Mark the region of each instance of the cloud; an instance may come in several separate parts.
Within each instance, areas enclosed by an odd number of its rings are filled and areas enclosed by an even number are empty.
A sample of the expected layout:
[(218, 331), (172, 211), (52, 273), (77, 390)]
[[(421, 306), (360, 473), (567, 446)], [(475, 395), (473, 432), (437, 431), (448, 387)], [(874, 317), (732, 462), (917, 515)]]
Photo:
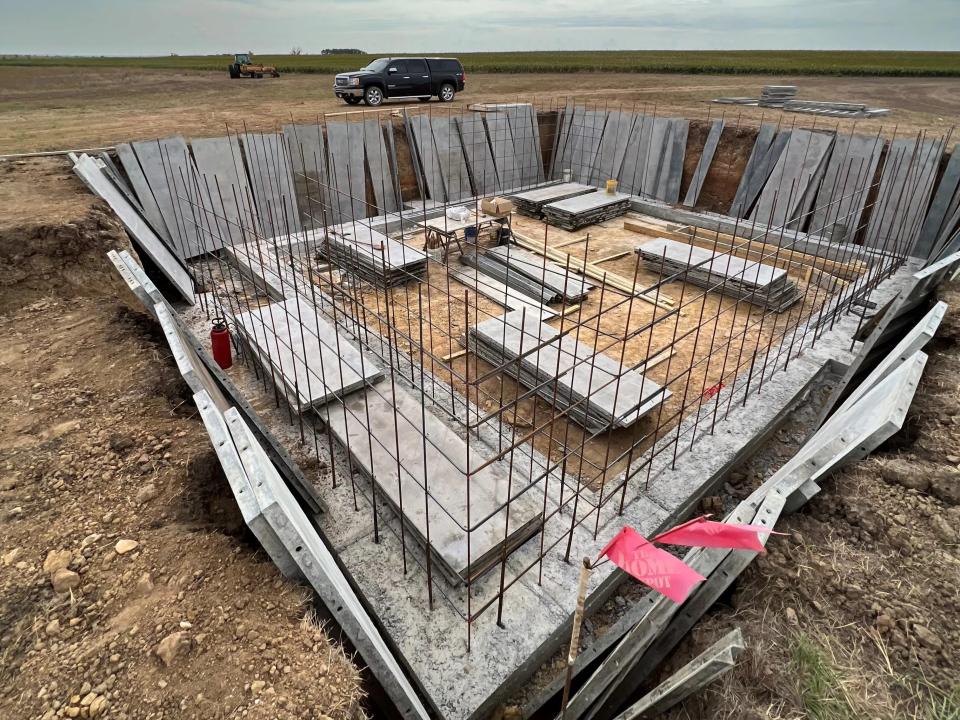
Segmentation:
[(326, 47), (356, 46), (374, 53), (584, 49), (829, 49), (958, 50), (960, 0), (655, 0), (548, 0), (464, 2), (425, 0), (400, 5), (388, 0), (87, 0), (49, 0), (34, 3), (14, 2), (4, 12), (6, 32), (0, 52), (64, 54), (212, 54), (243, 47), (262, 53), (285, 52), (294, 44), (314, 53)]

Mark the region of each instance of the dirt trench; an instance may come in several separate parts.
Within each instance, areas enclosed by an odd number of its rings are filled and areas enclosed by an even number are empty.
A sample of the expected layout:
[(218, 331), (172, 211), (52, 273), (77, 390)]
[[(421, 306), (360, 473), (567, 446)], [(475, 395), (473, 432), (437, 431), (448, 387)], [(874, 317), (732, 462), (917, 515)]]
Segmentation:
[(365, 714), (359, 671), (337, 642), (313, 618), (311, 592), (281, 577), (247, 531), (159, 328), (123, 287), (104, 254), (109, 249), (131, 247), (115, 218), (74, 179), (63, 160), (0, 165), (0, 198), (19, 202), (0, 222), (0, 425), (0, 718), (94, 717), (121, 718), (359, 718)]

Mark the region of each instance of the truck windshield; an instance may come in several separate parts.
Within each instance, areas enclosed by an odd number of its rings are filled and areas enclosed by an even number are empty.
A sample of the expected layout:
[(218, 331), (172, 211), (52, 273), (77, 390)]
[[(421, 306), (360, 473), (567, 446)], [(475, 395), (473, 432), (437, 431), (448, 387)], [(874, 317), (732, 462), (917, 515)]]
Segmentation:
[(383, 58), (374, 61), (369, 64), (363, 69), (368, 71), (375, 72), (382, 72), (387, 66), (389, 62), (389, 58)]

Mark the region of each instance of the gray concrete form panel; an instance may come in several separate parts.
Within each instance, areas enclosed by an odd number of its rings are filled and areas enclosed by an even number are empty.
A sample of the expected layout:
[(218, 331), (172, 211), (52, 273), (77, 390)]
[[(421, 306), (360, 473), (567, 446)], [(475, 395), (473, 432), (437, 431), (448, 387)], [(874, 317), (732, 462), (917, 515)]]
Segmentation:
[(659, 715), (703, 688), (734, 667), (737, 658), (746, 647), (740, 629), (736, 628), (716, 642), (623, 712), (615, 720), (632, 720)]
[[(264, 480), (250, 483), (262, 513), (305, 577), (317, 593), (394, 703), (402, 717), (428, 720), (429, 714), (412, 685), (320, 535), (280, 477), (266, 468)], [(234, 408), (224, 413), (232, 436), (243, 457), (246, 444), (252, 440), (250, 432)]]
[(187, 303), (194, 304), (194, 290), (192, 278), (180, 260), (153, 231), (139, 213), (101, 171), (92, 158), (82, 154), (74, 166), (74, 171), (91, 192), (105, 200), (120, 220), (137, 246), (151, 259)]
[(117, 145), (115, 151), (138, 199), (144, 217), (158, 236), (168, 245), (172, 247), (172, 241), (170, 231), (167, 227), (157, 201), (145, 176), (142, 168), (132, 147), (128, 143)]
[(707, 137), (706, 141), (683, 203), (687, 207), (694, 207), (697, 203), (704, 183), (709, 170), (725, 125), (723, 120), (715, 120), (712, 125)]
[(222, 410), (218, 409), (205, 391), (194, 394), (194, 400), (209, 437), (245, 523), (253, 533), (269, 557), (285, 577), (297, 578), (302, 577), (292, 558), (262, 514), (252, 489), (250, 472), (255, 477), (264, 472), (264, 467), (253, 467), (253, 465), (269, 461), (263, 453), (263, 461), (252, 454), (244, 464), (230, 434)]
[(956, 223), (953, 217), (960, 203), (960, 142), (954, 147), (923, 224), (913, 253), (915, 257), (929, 257), (937, 242), (945, 232), (950, 232)]
[(191, 179), (201, 209), (198, 233), (207, 252), (221, 248), (226, 244), (242, 244), (246, 242), (244, 228), (256, 227), (249, 186), (238, 139), (234, 136), (210, 138), (193, 138), (191, 144), (195, 166), (195, 174)]
[(284, 136), (279, 133), (245, 133), (240, 136), (242, 140), (247, 169), (261, 231), (264, 237), (272, 237), (301, 231), (300, 217), (290, 160)]
[(206, 253), (205, 242), (197, 229), (200, 223), (197, 193), (191, 181), (196, 171), (184, 137), (177, 135), (152, 141), (133, 142), (132, 146), (171, 236), (173, 248), (181, 259), (186, 260)]
[(366, 176), (364, 168), (364, 123), (356, 121), (337, 121), (329, 120), (326, 125), (329, 174), (332, 181), (328, 190), (331, 212), (334, 222), (345, 223), (366, 218), (369, 214), (366, 202)]
[(399, 204), (394, 179), (395, 171), (391, 165), (389, 152), (384, 139), (384, 129), (381, 123), (381, 117), (372, 118), (364, 120), (364, 147), (370, 179), (377, 205), (376, 214), (392, 213), (398, 210)]
[(322, 126), (318, 124), (285, 124), (282, 129), (284, 140), (289, 150), (291, 170), (302, 225), (304, 229), (321, 227), (333, 221), (332, 210), (330, 204), (330, 184), (327, 168), (326, 143)]

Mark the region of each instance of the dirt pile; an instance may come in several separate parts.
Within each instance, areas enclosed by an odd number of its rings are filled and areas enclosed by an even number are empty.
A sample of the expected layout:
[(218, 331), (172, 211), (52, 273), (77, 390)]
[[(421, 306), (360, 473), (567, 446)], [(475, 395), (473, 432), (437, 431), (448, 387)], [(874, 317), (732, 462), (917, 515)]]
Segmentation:
[[(24, 224), (0, 229), (0, 250), (8, 259), (16, 246), (9, 233), (24, 231), (17, 271), (6, 267), (0, 323), (0, 498), (0, 716), (15, 718), (92, 717), (123, 718), (165, 717), (352, 718), (362, 715), (359, 669), (312, 619), (311, 594), (281, 577), (247, 532), (157, 325), (134, 305), (117, 299), (104, 251), (125, 241), (118, 228), (93, 206), (72, 223), (81, 235), (39, 216), (34, 227), (50, 227), (48, 233), (29, 235)], [(36, 282), (35, 272), (46, 273), (44, 283)]]

